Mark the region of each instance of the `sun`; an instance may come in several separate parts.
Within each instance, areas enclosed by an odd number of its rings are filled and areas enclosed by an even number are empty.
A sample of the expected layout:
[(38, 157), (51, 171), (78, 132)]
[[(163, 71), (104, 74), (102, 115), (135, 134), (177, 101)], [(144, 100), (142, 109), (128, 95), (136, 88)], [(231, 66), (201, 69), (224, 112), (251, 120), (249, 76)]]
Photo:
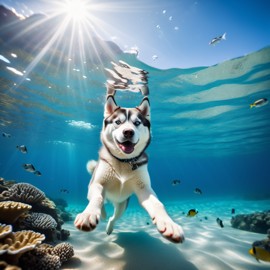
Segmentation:
[(87, 17), (89, 13), (89, 6), (86, 0), (66, 0), (64, 4), (63, 2), (63, 11), (69, 19), (80, 22), (84, 21)]

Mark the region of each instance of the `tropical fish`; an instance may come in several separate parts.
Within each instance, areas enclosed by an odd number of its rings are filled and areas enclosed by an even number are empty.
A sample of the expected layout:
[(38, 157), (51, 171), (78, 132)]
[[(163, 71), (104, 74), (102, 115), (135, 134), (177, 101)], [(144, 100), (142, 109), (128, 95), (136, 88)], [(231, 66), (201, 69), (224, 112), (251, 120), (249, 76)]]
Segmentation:
[(268, 99), (266, 98), (262, 98), (257, 100), (253, 103), (251, 105), (250, 103), (250, 108), (257, 107), (261, 107), (267, 104), (268, 103)]
[(257, 261), (261, 260), (264, 261), (270, 262), (270, 251), (261, 246), (254, 246), (249, 250), (249, 254), (256, 258)]
[(17, 149), (22, 153), (27, 153), (27, 149), (25, 145), (19, 145), (21, 146), (16, 146)]
[(42, 175), (41, 172), (36, 170), (34, 173), (35, 175), (40, 176)]
[(217, 218), (216, 220), (219, 226), (222, 228), (224, 227), (223, 222), (220, 218)]
[(231, 214), (235, 214), (235, 209), (233, 208), (232, 207)]
[(24, 164), (22, 165), (25, 170), (29, 172), (34, 173), (36, 171), (33, 165), (31, 164)]
[(209, 43), (209, 45), (215, 45), (221, 41), (222, 40), (226, 40), (226, 33), (223, 34), (223, 35), (213, 38)]
[(4, 132), (3, 131), (2, 136), (7, 138), (11, 138), (11, 134), (9, 134)]
[(190, 209), (188, 212), (187, 217), (193, 217), (197, 215), (198, 213), (199, 212), (195, 209)]
[(201, 189), (197, 188), (195, 188), (194, 193), (201, 195), (202, 193)]
[(181, 183), (181, 181), (177, 179), (173, 179), (175, 180), (171, 180), (173, 181), (171, 182), (173, 186), (175, 186)]

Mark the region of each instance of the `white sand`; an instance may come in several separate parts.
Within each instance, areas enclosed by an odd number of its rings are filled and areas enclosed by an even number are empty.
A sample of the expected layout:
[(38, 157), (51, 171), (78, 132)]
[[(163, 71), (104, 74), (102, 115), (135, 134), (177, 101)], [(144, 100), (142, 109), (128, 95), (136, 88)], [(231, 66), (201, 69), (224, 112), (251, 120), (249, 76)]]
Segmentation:
[[(174, 244), (167, 241), (160, 235), (143, 209), (139, 208), (130, 207), (121, 219), (119, 220), (113, 233), (109, 237), (105, 232), (106, 222), (101, 222), (95, 231), (87, 233), (78, 231), (71, 223), (64, 225), (64, 228), (70, 230), (71, 234), (69, 241), (74, 247), (75, 251), (75, 257), (64, 265), (61, 269), (100, 270), (110, 269), (119, 270), (149, 270), (153, 269), (180, 270), (227, 270), (231, 269), (240, 270), (245, 270), (270, 269), (270, 263), (264, 262), (257, 262), (248, 252), (253, 242), (259, 240), (266, 238), (266, 235), (248, 232), (235, 229), (230, 226), (231, 212), (231, 208), (236, 208), (236, 214), (249, 213), (256, 211), (262, 211), (267, 209), (267, 202), (228, 201), (224, 202), (212, 201), (206, 201), (196, 202), (181, 202), (165, 204), (168, 211), (175, 221), (181, 224), (184, 230), (186, 239), (185, 244)], [(197, 217), (189, 218), (182, 214), (192, 208), (196, 208), (199, 212)], [(224, 228), (219, 227), (216, 222), (217, 217), (221, 218), (224, 224)]]

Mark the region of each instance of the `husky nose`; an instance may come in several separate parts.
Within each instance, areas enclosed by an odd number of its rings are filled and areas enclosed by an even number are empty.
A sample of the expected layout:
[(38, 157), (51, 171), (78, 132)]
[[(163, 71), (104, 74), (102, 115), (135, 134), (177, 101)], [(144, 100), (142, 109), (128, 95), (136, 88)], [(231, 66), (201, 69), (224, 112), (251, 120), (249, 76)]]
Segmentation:
[(134, 130), (130, 129), (125, 129), (124, 131), (123, 129), (123, 134), (126, 139), (128, 139), (132, 138), (134, 134)]

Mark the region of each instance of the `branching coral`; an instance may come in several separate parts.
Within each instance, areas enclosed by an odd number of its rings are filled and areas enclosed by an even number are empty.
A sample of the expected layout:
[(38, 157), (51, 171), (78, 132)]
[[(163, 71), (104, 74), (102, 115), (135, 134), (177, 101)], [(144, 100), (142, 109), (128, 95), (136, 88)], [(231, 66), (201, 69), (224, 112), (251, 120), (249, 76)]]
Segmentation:
[(3, 261), (0, 260), (0, 269), (3, 270), (1, 269), (8, 270), (21, 270), (21, 268), (17, 266), (11, 265), (10, 266), (7, 262)]
[(0, 239), (5, 237), (12, 232), (12, 227), (11, 225), (1, 224), (0, 222)]
[(12, 232), (7, 235), (6, 237), (1, 239), (0, 245), (0, 249), (1, 253), (0, 254), (2, 254), (6, 253), (8, 256), (8, 260), (16, 263), (19, 257), (24, 253), (30, 250), (32, 250), (44, 240), (45, 240), (45, 236), (42, 234), (29, 230), (25, 230), (25, 231)]
[(4, 202), (0, 202), (0, 222), (3, 222), (11, 224), (15, 222), (21, 215), (28, 211), (32, 208), (32, 206), (24, 203), (11, 201), (2, 201)]

